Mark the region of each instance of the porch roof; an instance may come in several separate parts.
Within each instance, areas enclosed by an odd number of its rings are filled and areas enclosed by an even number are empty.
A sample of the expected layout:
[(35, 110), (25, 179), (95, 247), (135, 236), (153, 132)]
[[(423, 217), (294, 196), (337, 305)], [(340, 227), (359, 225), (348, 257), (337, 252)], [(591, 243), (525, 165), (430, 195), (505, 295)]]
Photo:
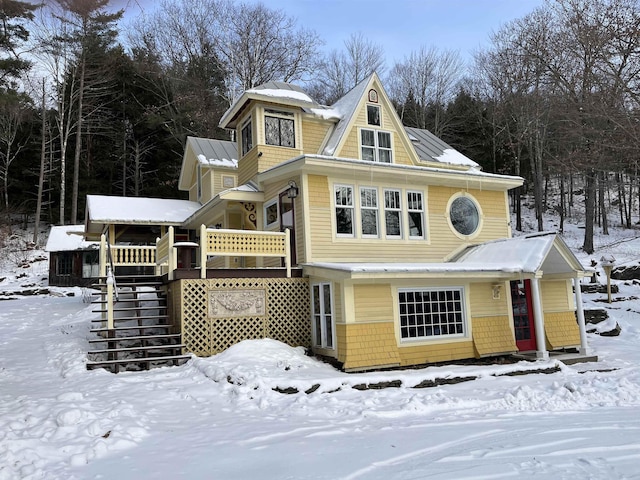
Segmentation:
[(303, 265), (307, 274), (320, 273), (324, 270), (332, 271), (340, 277), (353, 279), (374, 277), (403, 278), (409, 277), (424, 278), (439, 278), (446, 277), (455, 278), (466, 277), (508, 279), (518, 275), (535, 276), (539, 277), (544, 276), (581, 277), (589, 275), (588, 270), (584, 268), (563, 241), (557, 234), (549, 233), (492, 241), (468, 247), (447, 262), (419, 263), (350, 263), (316, 262)]
[(90, 241), (86, 241), (84, 237), (84, 225), (66, 225), (64, 226), (55, 226), (51, 227), (45, 248), (45, 251), (49, 252), (72, 251), (81, 251), (95, 249), (99, 248), (99, 242)]
[(87, 195), (86, 222), (87, 233), (100, 233), (105, 225), (112, 224), (159, 225), (180, 225), (192, 214), (202, 206), (198, 203), (186, 200), (139, 197), (126, 197), (95, 195)]

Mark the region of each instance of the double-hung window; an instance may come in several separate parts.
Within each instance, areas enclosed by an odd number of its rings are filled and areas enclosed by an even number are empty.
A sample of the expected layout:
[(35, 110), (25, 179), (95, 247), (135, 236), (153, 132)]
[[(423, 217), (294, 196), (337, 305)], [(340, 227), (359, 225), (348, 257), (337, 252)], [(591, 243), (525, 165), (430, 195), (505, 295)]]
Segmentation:
[(392, 163), (391, 133), (382, 131), (366, 129), (361, 129), (361, 152), (362, 160), (385, 163)]
[(320, 283), (312, 286), (312, 310), (313, 320), (314, 342), (315, 346), (319, 347), (332, 349), (334, 344), (333, 338), (334, 334), (334, 320), (332, 310), (332, 295), (330, 283)]
[(253, 145), (252, 120), (248, 120), (242, 128), (241, 132), (242, 154), (244, 156), (252, 149)]
[(353, 236), (354, 234), (353, 226), (354, 212), (354, 206), (353, 187), (346, 185), (335, 185), (335, 210), (336, 230), (337, 236)]
[(360, 187), (360, 204), (361, 222), (362, 238), (378, 238), (379, 234), (378, 227), (378, 193), (376, 188), (366, 187)]
[(386, 238), (402, 238), (402, 224), (401, 220), (402, 216), (401, 194), (400, 190), (384, 190), (384, 210), (385, 220)]
[(265, 110), (265, 143), (268, 145), (274, 145), (295, 148), (295, 134), (293, 113), (270, 110)]
[(400, 327), (401, 339), (406, 340), (451, 337), (463, 337), (466, 333), (464, 290), (460, 287), (450, 287), (443, 289), (402, 289), (398, 291)]
[(424, 225), (424, 211), (423, 196), (422, 192), (412, 191), (407, 191), (407, 206), (409, 229), (409, 239), (421, 239), (425, 238)]

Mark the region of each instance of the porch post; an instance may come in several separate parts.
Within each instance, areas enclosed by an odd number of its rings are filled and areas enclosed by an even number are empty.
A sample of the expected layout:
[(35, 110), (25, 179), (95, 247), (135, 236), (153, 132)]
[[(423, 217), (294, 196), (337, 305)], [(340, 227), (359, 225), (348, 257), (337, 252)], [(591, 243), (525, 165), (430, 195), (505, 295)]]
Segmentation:
[(576, 312), (579, 329), (580, 337), (580, 341), (581, 345), (579, 351), (581, 355), (589, 355), (590, 353), (588, 348), (584, 313), (581, 290), (581, 286), (579, 278), (575, 277), (573, 280), (574, 291), (576, 303)]
[(286, 228), (285, 231), (285, 256), (286, 274), (287, 278), (291, 278), (291, 258), (290, 229)]
[(107, 252), (106, 245), (106, 237), (103, 233), (100, 238), (99, 266), (99, 277), (106, 277), (106, 265), (107, 259), (106, 250)]
[(532, 296), (534, 315), (534, 323), (536, 338), (537, 349), (536, 354), (536, 359), (549, 360), (549, 354), (546, 348), (546, 341), (544, 327), (544, 318), (541, 299), (539, 279), (535, 276), (531, 281)]
[(206, 272), (207, 268), (206, 264), (207, 260), (207, 256), (208, 234), (206, 225), (202, 224), (200, 228), (200, 270), (201, 268), (200, 277), (202, 279), (206, 279)]
[(169, 226), (167, 236), (168, 234), (168, 280), (173, 280), (175, 275), (174, 271), (177, 267), (177, 251), (174, 247), (174, 231), (173, 226)]

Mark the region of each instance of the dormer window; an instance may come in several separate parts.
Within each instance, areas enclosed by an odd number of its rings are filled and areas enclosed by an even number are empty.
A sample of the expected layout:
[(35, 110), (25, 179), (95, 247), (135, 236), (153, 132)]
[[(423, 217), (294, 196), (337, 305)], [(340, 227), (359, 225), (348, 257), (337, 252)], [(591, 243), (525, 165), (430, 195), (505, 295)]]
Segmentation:
[(273, 145), (294, 148), (295, 146), (295, 140), (294, 117), (293, 113), (270, 110), (265, 110), (265, 143), (268, 145)]
[(370, 125), (379, 126), (381, 125), (380, 112), (380, 107), (377, 105), (367, 105), (367, 123)]
[(361, 129), (361, 150), (362, 160), (385, 163), (392, 163), (391, 133), (377, 130)]
[(247, 154), (253, 147), (253, 143), (252, 122), (250, 118), (243, 126), (241, 131), (242, 153), (243, 156)]

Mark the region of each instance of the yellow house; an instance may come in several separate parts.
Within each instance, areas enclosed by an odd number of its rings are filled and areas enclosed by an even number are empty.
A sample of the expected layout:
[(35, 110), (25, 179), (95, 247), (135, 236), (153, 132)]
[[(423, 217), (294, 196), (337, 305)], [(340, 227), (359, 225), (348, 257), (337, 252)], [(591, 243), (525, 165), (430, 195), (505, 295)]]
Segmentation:
[[(521, 177), (492, 174), (427, 131), (403, 126), (377, 75), (373, 73), (332, 106), (317, 105), (300, 87), (275, 81), (244, 92), (223, 116), (219, 125), (231, 131), (238, 142), (193, 138), (187, 139), (178, 188), (187, 192), (193, 208), (179, 225), (199, 247), (191, 258), (201, 276), (167, 273), (175, 317), (180, 317), (183, 337), (191, 316), (207, 326), (196, 328), (209, 346), (186, 349), (204, 355), (218, 352), (215, 338), (219, 329), (242, 330), (248, 323), (270, 316), (272, 324), (298, 322), (294, 343), (309, 342), (313, 353), (331, 358), (347, 371), (414, 365), (517, 353), (531, 353), (537, 358), (548, 359), (550, 352), (572, 350), (587, 355), (586, 335), (578, 282), (587, 273), (559, 236), (550, 233), (511, 239), (508, 191), (523, 184)], [(246, 278), (278, 272), (286, 260), (298, 286), (273, 298), (254, 282), (220, 282), (220, 277)], [(249, 231), (287, 244), (272, 255), (264, 249), (247, 246)], [(270, 335), (274, 327), (261, 325), (231, 341)], [(226, 325), (219, 312), (224, 301), (232, 323)], [(194, 300), (194, 291), (202, 291), (204, 300)], [(211, 249), (224, 242), (233, 247)], [(87, 232), (93, 222), (88, 210)], [(206, 304), (199, 310), (190, 303)]]

